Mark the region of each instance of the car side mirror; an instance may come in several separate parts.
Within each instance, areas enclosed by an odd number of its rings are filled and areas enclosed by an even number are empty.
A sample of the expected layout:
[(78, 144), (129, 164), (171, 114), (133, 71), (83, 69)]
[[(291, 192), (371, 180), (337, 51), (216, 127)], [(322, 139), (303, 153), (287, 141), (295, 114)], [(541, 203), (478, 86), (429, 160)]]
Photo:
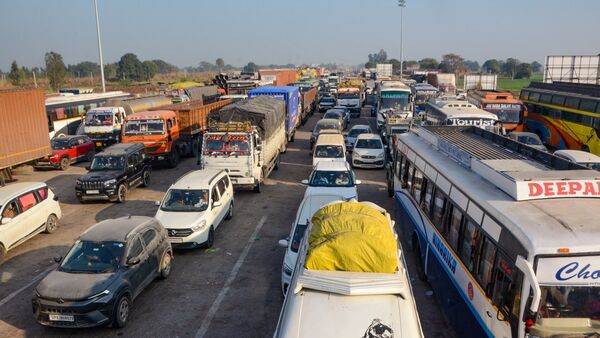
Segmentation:
[(214, 203), (213, 201), (213, 208), (216, 207), (221, 207), (222, 205), (223, 204), (219, 201), (215, 201)]
[(362, 184), (362, 181), (360, 180), (356, 180), (355, 184), (356, 182), (356, 185), (358, 185)]
[(132, 266), (136, 265), (140, 263), (140, 258), (138, 257), (132, 257), (127, 260), (127, 264), (128, 266)]
[(160, 206), (161, 202), (160, 204), (160, 201), (155, 201), (154, 205), (155, 203), (155, 206)]
[(282, 239), (278, 241), (278, 244), (280, 247), (287, 248), (289, 244), (287, 239)]
[(307, 179), (305, 179), (301, 181), (302, 184), (307, 185), (309, 184), (309, 180)]
[(61, 262), (63, 257), (61, 256), (57, 256), (52, 259), (57, 263), (60, 263)]
[(0, 223), (1, 224), (3, 225), (6, 224), (10, 223), (12, 220), (12, 218), (8, 217), (3, 217)]

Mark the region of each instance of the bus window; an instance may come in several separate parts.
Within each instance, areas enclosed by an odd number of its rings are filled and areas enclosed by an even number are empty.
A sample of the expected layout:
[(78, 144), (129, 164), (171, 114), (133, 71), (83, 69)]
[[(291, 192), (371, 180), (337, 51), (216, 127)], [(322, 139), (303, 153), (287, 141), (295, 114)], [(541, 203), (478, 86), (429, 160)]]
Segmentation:
[(453, 205), (452, 206), (451, 215), (448, 220), (448, 224), (446, 238), (448, 242), (455, 252), (458, 252), (458, 242), (461, 226), (463, 215), (460, 209)]
[(478, 227), (473, 223), (471, 221), (467, 221), (464, 229), (464, 233), (462, 237), (461, 247), (460, 252), (460, 257), (463, 262), (471, 273), (474, 271), (477, 259), (478, 251), (479, 237), (480, 231)]
[(407, 161), (406, 165), (405, 165), (404, 182), (404, 188), (409, 191), (411, 191), (413, 173), (414, 171), (414, 167), (412, 163)]
[(579, 98), (567, 97), (565, 103), (565, 107), (576, 109), (580, 108), (579, 107), (580, 100)]
[(552, 95), (550, 94), (542, 94), (539, 101), (543, 103), (547, 103), (550, 104), (552, 99)]
[(518, 317), (520, 297), (520, 274), (518, 278), (516, 270), (501, 253), (498, 257), (495, 269), (495, 278), (493, 298), (493, 302), (501, 311), (505, 315), (511, 317)]
[(530, 101), (533, 101), (538, 102), (540, 97), (540, 95), (541, 94), (533, 92), (535, 93), (530, 93), (529, 98)]
[(591, 100), (587, 99), (582, 99), (581, 102), (579, 109), (588, 112), (594, 112), (596, 108), (596, 101)]
[(405, 160), (405, 157), (400, 154), (402, 153), (398, 153), (398, 156), (396, 160), (395, 165), (394, 172), (395, 170), (395, 174), (399, 179), (401, 176), (402, 170), (402, 166)]
[(443, 233), (443, 216), (445, 212), (447, 201), (440, 189), (435, 189), (435, 196), (434, 200), (432, 216), (433, 222), (436, 227), (439, 231)]
[(563, 106), (564, 106), (565, 98), (565, 96), (559, 95), (553, 95), (551, 101), (551, 103), (556, 105)]
[(419, 169), (415, 168), (413, 180), (413, 184), (412, 188), (413, 196), (418, 205), (419, 203), (420, 205), (421, 198), (421, 194), (423, 186), (423, 175), (421, 171)]
[(424, 179), (425, 191), (425, 195), (423, 201), (423, 209), (425, 214), (429, 216), (431, 212), (431, 207), (433, 188), (433, 183), (428, 180), (429, 179)]
[(485, 292), (488, 297), (491, 297), (491, 288), (493, 267), (496, 254), (496, 245), (487, 238), (485, 236), (482, 241), (481, 257), (477, 271), (477, 278)]

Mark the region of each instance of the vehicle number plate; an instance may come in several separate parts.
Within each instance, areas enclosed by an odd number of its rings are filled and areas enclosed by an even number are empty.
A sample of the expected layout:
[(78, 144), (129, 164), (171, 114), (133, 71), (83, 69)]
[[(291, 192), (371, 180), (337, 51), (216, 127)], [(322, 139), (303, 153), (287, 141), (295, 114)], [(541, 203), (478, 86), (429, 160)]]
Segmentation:
[(87, 190), (86, 193), (89, 194), (99, 194), (99, 190)]
[(52, 321), (61, 321), (74, 322), (74, 316), (72, 315), (49, 315), (49, 320)]
[(102, 142), (97, 142), (95, 143), (97, 147), (102, 147)]
[(170, 243), (182, 243), (183, 241), (183, 239), (181, 238), (170, 238), (168, 239)]

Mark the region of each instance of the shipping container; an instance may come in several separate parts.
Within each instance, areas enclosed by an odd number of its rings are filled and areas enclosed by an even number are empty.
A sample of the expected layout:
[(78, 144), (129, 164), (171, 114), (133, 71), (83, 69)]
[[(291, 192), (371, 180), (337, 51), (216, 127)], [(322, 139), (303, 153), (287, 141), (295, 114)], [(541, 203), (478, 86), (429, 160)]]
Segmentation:
[(260, 78), (261, 80), (265, 80), (272, 81), (273, 86), (287, 86), (291, 84), (297, 80), (298, 74), (296, 70), (292, 69), (266, 69), (264, 70), (259, 70)]
[(5, 180), (11, 180), (10, 169), (15, 166), (33, 161), (51, 154), (50, 141), (48, 137), (48, 119), (46, 114), (44, 93), (42, 89), (32, 89), (30, 90), (8, 90), (0, 91), (0, 183), (3, 184)]
[(456, 85), (455, 74), (449, 73), (435, 73), (431, 72), (427, 74), (427, 82), (431, 85), (439, 89), (443, 93), (449, 95), (456, 95)]
[(497, 75), (485, 74), (487, 75), (475, 74), (465, 75), (464, 80), (463, 88), (465, 91), (472, 90), (496, 90), (497, 80)]

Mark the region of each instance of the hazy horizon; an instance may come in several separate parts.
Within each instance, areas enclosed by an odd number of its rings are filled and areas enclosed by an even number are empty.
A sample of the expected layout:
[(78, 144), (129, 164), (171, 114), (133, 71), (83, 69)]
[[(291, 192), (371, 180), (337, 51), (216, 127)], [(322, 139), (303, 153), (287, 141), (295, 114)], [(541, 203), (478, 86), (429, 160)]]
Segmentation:
[[(296, 64), (331, 63), (354, 65), (366, 62), (368, 54), (384, 49), (390, 58), (399, 58), (400, 42), (400, 11), (395, 0), (332, 0), (325, 3), (314, 0), (307, 0), (302, 3), (268, 0), (259, 2), (231, 0), (216, 2), (192, 1), (171, 1), (167, 7), (164, 2), (135, 0), (121, 1), (98, 0), (104, 58), (104, 63), (116, 62), (124, 53), (135, 53), (140, 60), (161, 59), (179, 67), (196, 66), (202, 61), (214, 63), (219, 56), (228, 64), (240, 67), (251, 61), (257, 64)], [(596, 14), (600, 12), (600, 1), (573, 0), (567, 6), (557, 0), (538, 2), (507, 0), (503, 4), (464, 0), (451, 2), (442, 0), (408, 0), (404, 13), (404, 60), (418, 60), (429, 56), (440, 60), (443, 54), (454, 53), (481, 63), (488, 59), (504, 59), (514, 57), (524, 62), (544, 62), (545, 55), (594, 55), (600, 52), (598, 41), (591, 41), (600, 29)], [(13, 59), (22, 67), (44, 66), (44, 54), (49, 51), (60, 52), (66, 65), (86, 61), (98, 62), (95, 19), (93, 1), (69, 0), (57, 1), (25, 0), (0, 3), (0, 45), (0, 70), (7, 72)]]

